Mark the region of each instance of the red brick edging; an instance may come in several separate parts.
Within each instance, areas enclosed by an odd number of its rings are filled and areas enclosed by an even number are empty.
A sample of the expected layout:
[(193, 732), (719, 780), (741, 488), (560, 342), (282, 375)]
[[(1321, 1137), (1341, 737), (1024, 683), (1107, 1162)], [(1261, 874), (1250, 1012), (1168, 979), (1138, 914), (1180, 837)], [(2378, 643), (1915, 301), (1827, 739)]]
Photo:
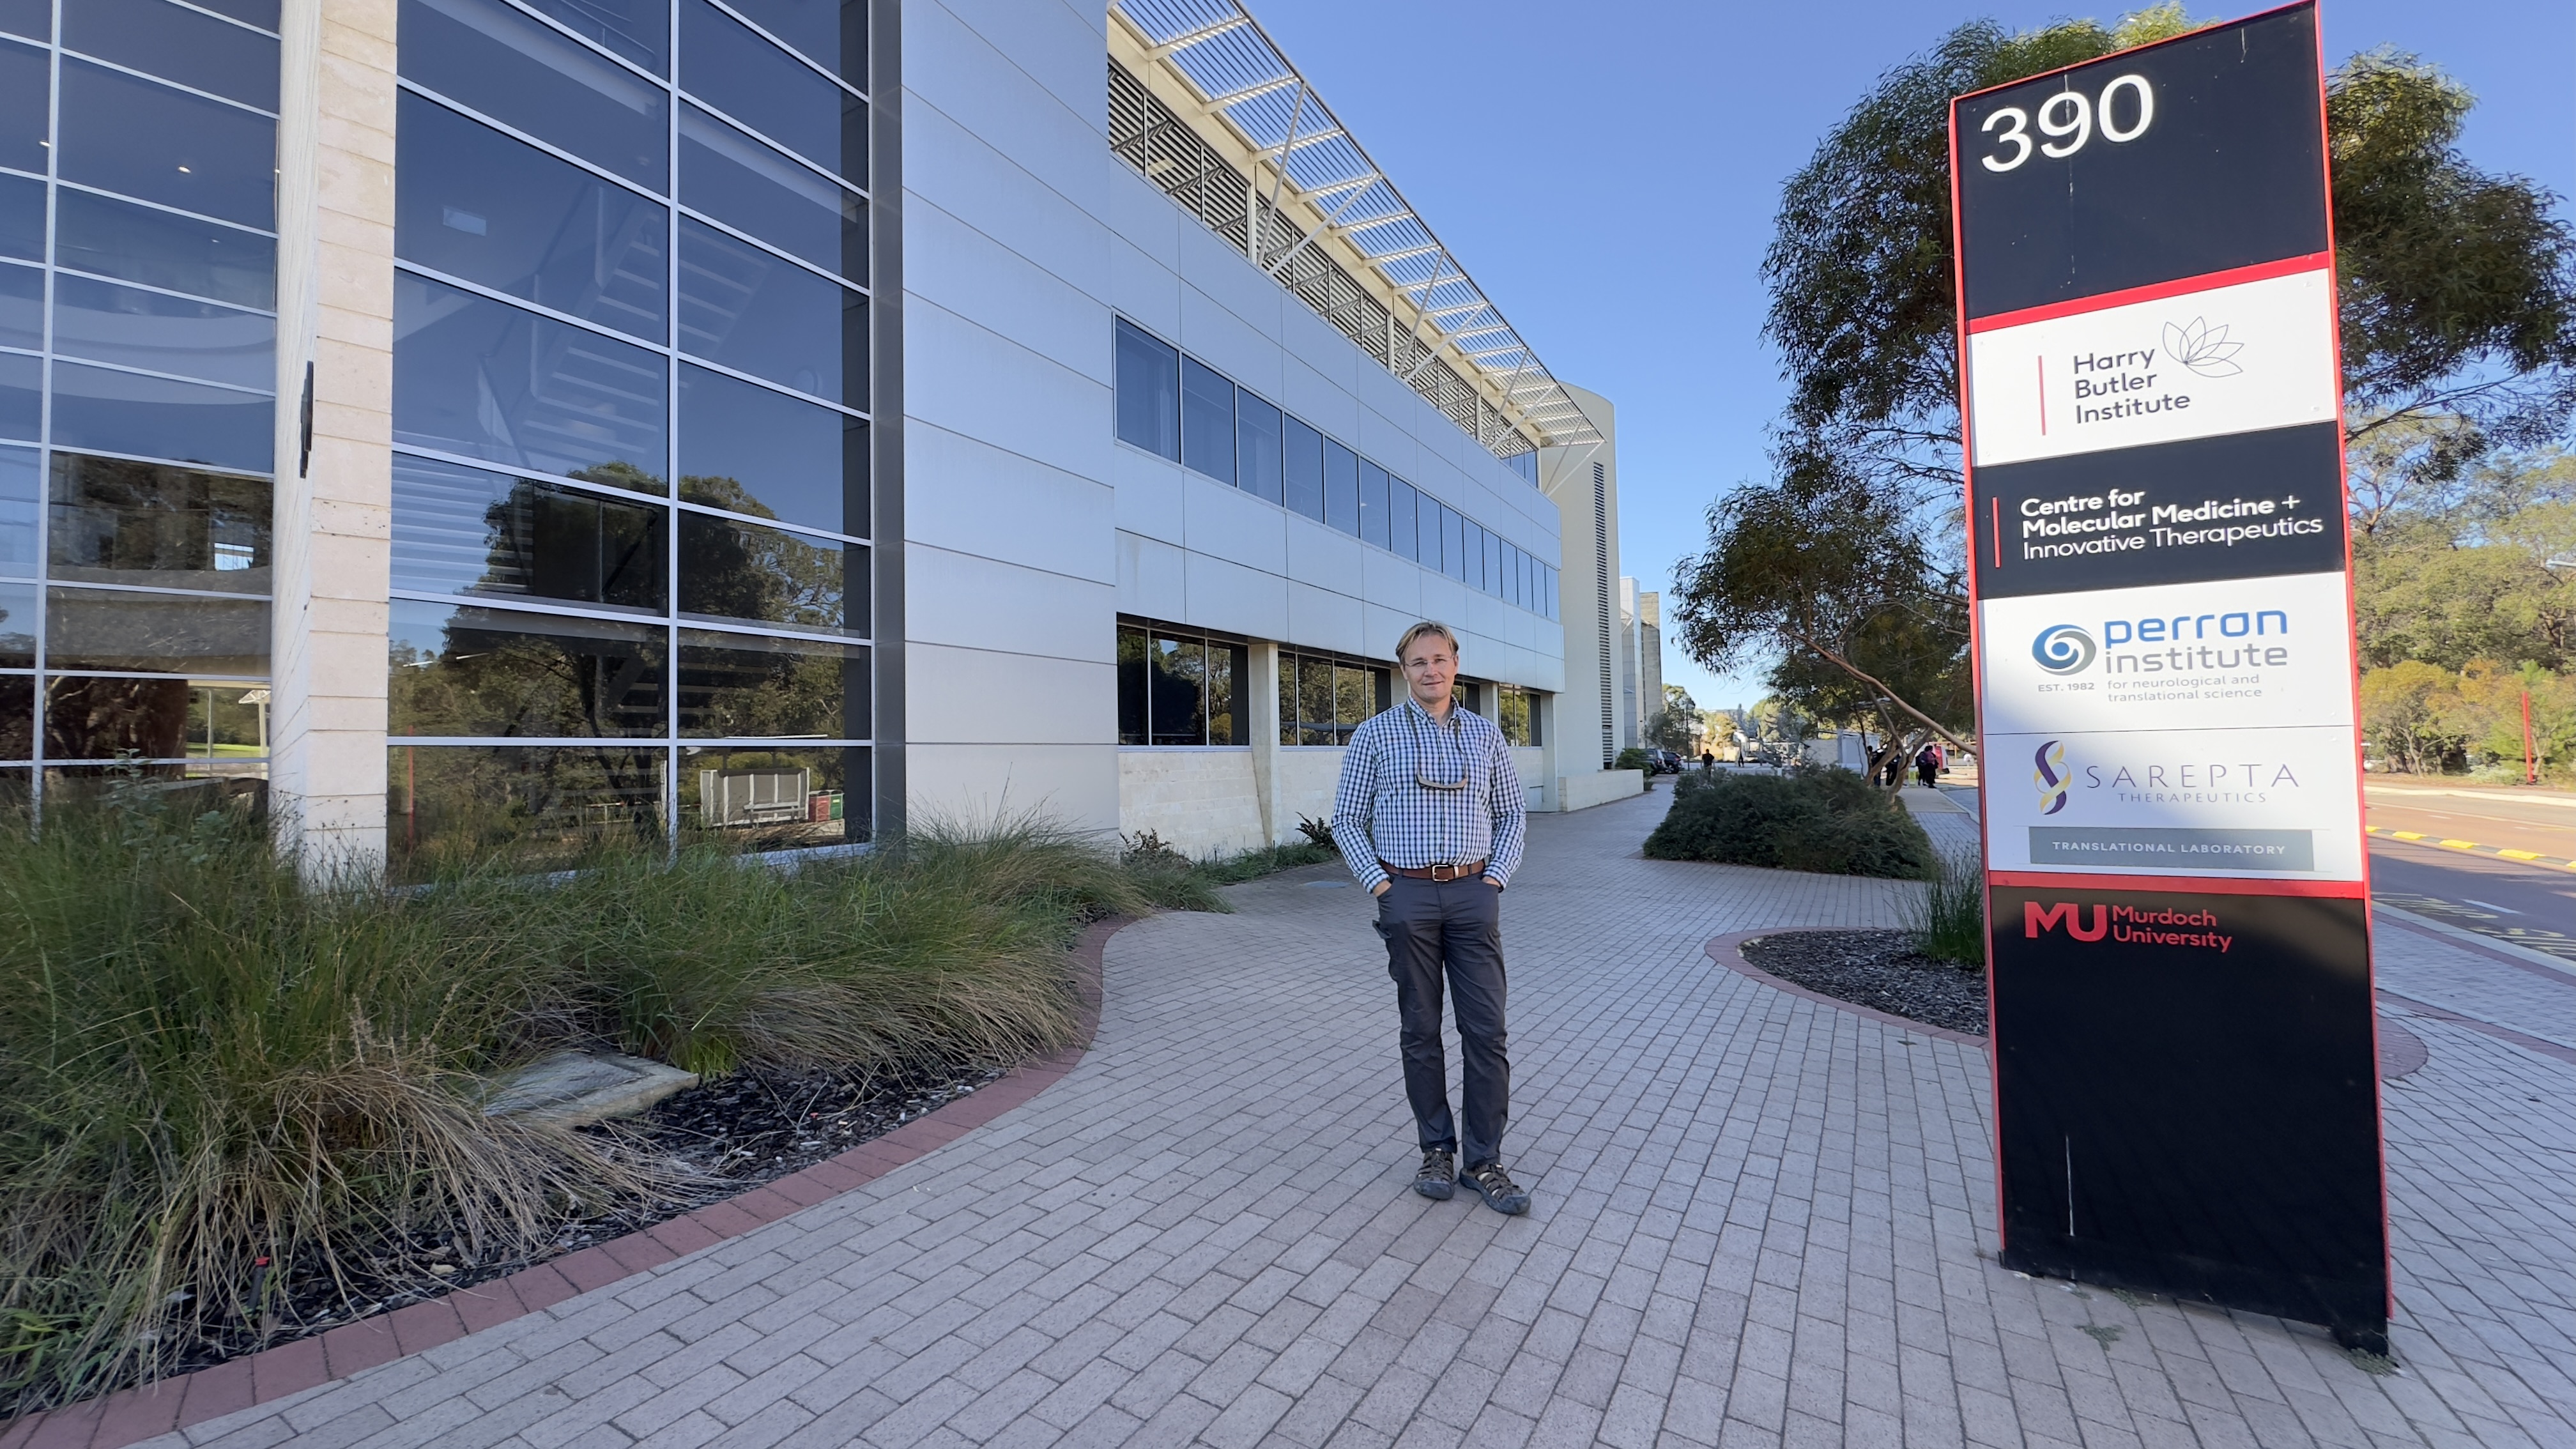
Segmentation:
[(1725, 934), (1706, 942), (1706, 954), (1717, 964), (1779, 990), (1886, 1025), (1947, 1040), (1984, 1050), (1988, 1044), (1987, 1038), (1930, 1025), (1816, 992), (1767, 972), (1745, 960), (1740, 948), (1746, 941), (1808, 929), (1833, 929), (1808, 927), (1744, 931)]
[(20, 1419), (0, 1430), (0, 1449), (115, 1449), (295, 1394), (545, 1308), (721, 1242), (872, 1181), (1036, 1097), (1080, 1062), (1097, 1030), (1102, 1000), (1101, 962), (1108, 939), (1133, 919), (1117, 916), (1086, 927), (1073, 953), (1078, 1003), (1077, 1040), (1067, 1048), (1022, 1064), (996, 1081), (854, 1149), (747, 1192), (630, 1234), (423, 1302), (213, 1366)]

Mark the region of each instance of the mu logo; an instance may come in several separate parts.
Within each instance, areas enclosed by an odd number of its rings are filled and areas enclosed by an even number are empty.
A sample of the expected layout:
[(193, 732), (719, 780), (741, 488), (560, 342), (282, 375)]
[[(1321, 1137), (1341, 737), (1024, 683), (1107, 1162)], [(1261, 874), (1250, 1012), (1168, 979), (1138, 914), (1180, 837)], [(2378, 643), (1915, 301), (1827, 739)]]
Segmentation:
[(2062, 901), (2045, 907), (2036, 902), (2025, 902), (2023, 909), (2026, 938), (2036, 938), (2052, 927), (2063, 925), (2070, 936), (2079, 941), (2091, 942), (2103, 939), (2108, 930), (2108, 911), (2105, 905), (2097, 903), (2092, 906), (2092, 918), (2089, 931), (2081, 922), (2079, 905)]

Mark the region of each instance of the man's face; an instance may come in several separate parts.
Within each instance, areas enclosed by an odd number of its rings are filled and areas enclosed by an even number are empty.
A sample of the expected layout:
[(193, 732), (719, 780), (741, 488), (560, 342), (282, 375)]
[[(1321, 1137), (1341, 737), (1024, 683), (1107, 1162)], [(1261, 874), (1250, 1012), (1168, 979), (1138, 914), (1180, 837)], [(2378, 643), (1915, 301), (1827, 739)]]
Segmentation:
[(1438, 706), (1449, 700), (1457, 669), (1456, 653), (1449, 642), (1436, 633), (1426, 633), (1416, 638), (1407, 648), (1401, 664), (1413, 698), (1427, 709)]

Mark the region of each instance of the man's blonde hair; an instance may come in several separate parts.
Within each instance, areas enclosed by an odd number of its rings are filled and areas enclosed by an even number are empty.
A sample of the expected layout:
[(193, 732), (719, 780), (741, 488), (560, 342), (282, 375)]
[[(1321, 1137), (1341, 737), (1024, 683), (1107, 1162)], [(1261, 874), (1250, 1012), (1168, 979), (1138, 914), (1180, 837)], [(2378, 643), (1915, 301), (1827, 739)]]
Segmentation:
[(1400, 637), (1395, 653), (1395, 659), (1400, 667), (1404, 664), (1406, 654), (1413, 642), (1425, 635), (1437, 635), (1448, 644), (1454, 658), (1461, 653), (1456, 636), (1446, 625), (1437, 621), (1425, 620), (1412, 624)]

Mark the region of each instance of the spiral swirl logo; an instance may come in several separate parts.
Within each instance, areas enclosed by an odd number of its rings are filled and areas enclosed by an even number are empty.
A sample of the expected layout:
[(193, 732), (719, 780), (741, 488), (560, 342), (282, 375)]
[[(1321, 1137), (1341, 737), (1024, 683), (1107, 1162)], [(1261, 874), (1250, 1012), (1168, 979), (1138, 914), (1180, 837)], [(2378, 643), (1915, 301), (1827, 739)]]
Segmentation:
[[(2040, 745), (2033, 755), (2035, 768), (2034, 779), (2042, 807), (2039, 813), (2044, 816), (2056, 814), (2065, 809), (2071, 775), (2061, 740), (2050, 740)], [(2087, 653), (2089, 658), (2090, 644), (2087, 640)]]
[(2092, 637), (2080, 627), (2068, 623), (2045, 628), (2035, 638), (2031, 652), (2036, 662), (2047, 672), (2057, 675), (2071, 675), (2088, 668), (2097, 656), (2097, 646)]

